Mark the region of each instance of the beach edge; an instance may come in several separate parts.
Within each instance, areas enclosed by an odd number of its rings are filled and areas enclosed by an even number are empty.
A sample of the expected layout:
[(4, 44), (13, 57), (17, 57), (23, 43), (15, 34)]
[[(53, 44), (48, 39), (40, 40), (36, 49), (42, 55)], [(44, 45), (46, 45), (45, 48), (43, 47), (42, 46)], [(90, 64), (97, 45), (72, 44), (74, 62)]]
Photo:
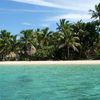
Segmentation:
[(100, 60), (75, 60), (73, 61), (2, 61), (1, 60), (0, 65), (10, 65), (8, 64), (13, 65), (48, 65), (55, 64), (60, 65), (58, 64), (65, 65), (75, 65), (80, 64), (78, 65), (91, 64), (95, 64), (93, 65), (97, 64), (100, 64)]

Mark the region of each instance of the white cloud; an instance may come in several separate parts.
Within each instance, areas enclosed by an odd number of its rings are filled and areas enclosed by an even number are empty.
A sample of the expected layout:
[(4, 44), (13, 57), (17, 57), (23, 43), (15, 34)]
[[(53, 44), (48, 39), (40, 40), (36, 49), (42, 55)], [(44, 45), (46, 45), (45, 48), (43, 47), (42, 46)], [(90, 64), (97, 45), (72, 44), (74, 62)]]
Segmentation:
[(85, 10), (85, 11), (89, 9), (93, 9), (95, 4), (96, 4), (100, 3), (100, 0), (47, 0), (49, 1), (55, 3), (53, 4), (58, 4), (67, 8), (77, 10), (75, 9), (81, 10)]
[(41, 0), (10, 0), (13, 1), (24, 3), (37, 5), (49, 7), (60, 8), (66, 8), (60, 5), (49, 2), (48, 2)]
[[(47, 10), (38, 10), (26, 9), (12, 9), (0, 8), (0, 13), (3, 12), (21, 12), (34, 13), (46, 13), (51, 12), (53, 11)], [(59, 10), (59, 12), (60, 12), (60, 11)]]
[(66, 15), (62, 15), (51, 17), (45, 20), (48, 21), (58, 21), (60, 19), (75, 20), (82, 20), (80, 19), (85, 20), (90, 20), (91, 16), (87, 14), (64, 14)]
[[(62, 13), (54, 12), (57, 10), (52, 11), (54, 10), (50, 10), (55, 13), (51, 15), (53, 16), (46, 19), (44, 20), (49, 21), (58, 21), (60, 19), (75, 20), (73, 21), (80, 20), (89, 20), (91, 19), (91, 15), (88, 14), (89, 9), (94, 9), (95, 4), (98, 4), (100, 1), (98, 0), (10, 0), (13, 1), (19, 2), (23, 3), (36, 5), (48, 7), (57, 8), (62, 9), (58, 11), (63, 11), (63, 15)], [(43, 12), (46, 12), (46, 10), (43, 10)], [(59, 14), (57, 17), (56, 14)], [(72, 10), (72, 12), (69, 11)], [(41, 9), (40, 11), (42, 12)], [(28, 11), (31, 12), (33, 11)], [(78, 13), (76, 12), (79, 11)], [(70, 14), (65, 14), (68, 13)]]
[(23, 24), (21, 25), (30, 26), (31, 24), (32, 23), (24, 22), (20, 24)]
[(51, 7), (65, 9), (77, 10), (84, 11), (88, 11), (89, 9), (93, 9), (95, 4), (99, 3), (100, 1), (98, 0), (74, 0), (76, 1), (70, 0), (65, 1), (67, 0), (10, 0), (13, 1), (24, 3), (38, 5), (42, 6)]

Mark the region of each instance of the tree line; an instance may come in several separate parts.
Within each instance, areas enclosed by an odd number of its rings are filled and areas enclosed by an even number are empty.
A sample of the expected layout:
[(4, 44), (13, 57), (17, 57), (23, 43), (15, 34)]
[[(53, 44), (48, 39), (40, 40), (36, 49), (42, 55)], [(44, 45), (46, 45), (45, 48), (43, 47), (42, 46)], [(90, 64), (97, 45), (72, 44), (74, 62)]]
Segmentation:
[(92, 17), (90, 18), (94, 18), (96, 19), (90, 22), (84, 22), (81, 20), (75, 23), (71, 23), (65, 19), (61, 19), (57, 24), (57, 27), (55, 32), (53, 31), (49, 31), (49, 29), (47, 26), (46, 28), (33, 30), (34, 29), (23, 30), (19, 33), (21, 34), (13, 35), (9, 32), (6, 30), (1, 30), (0, 33), (0, 60), (2, 61), (17, 60), (21, 61), (26, 60), (75, 60), (94, 59), (100, 59), (100, 3), (97, 5), (95, 5), (95, 10), (91, 10), (88, 12), (90, 12)]

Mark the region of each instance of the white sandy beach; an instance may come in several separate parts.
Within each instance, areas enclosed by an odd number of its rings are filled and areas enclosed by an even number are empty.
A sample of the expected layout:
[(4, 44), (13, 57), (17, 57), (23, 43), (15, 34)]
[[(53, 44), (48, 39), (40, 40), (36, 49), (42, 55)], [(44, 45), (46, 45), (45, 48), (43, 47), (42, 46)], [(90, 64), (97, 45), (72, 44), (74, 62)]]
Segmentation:
[(0, 62), (0, 65), (46, 65), (55, 64), (59, 64), (64, 65), (62, 64), (67, 65), (78, 65), (79, 64), (80, 65), (89, 64), (93, 65), (91, 64), (100, 64), (100, 60), (78, 60), (74, 61), (4, 61)]

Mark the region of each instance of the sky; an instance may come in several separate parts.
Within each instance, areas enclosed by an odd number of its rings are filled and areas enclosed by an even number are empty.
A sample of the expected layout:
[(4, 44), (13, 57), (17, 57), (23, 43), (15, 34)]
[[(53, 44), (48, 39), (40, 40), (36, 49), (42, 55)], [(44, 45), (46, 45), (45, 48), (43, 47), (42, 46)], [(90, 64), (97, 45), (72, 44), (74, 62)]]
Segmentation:
[(89, 14), (89, 10), (92, 9), (94, 10), (94, 6), (100, 2), (99, 0), (0, 0), (0, 30), (6, 29), (8, 31), (12, 32), (12, 34), (18, 34), (21, 30), (28, 29), (34, 29), (39, 28), (50, 27), (50, 30), (56, 30), (56, 24), (59, 20), (60, 19), (64, 18), (64, 19), (68, 20), (72, 23), (82, 19), (84, 21), (91, 21), (91, 15)]

